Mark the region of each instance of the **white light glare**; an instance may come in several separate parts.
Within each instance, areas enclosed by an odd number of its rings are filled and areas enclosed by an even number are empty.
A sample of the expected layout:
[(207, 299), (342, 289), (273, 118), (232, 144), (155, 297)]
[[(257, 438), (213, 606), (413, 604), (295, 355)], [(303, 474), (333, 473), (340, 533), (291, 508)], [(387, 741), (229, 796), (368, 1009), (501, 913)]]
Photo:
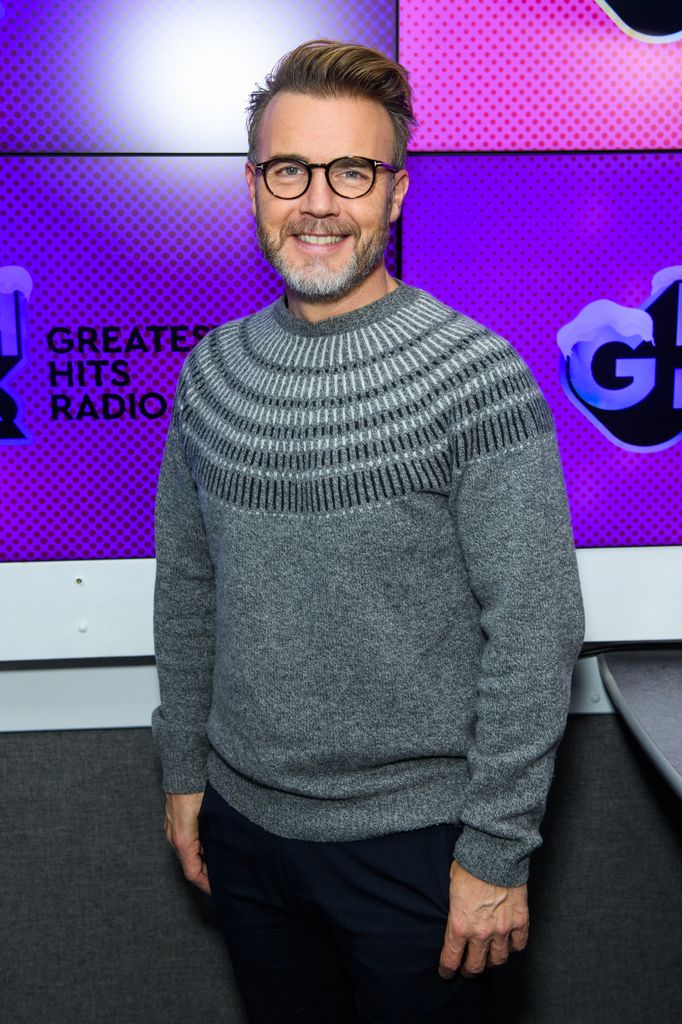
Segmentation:
[(103, 82), (111, 116), (123, 138), (131, 139), (131, 128), (136, 147), (173, 152), (242, 152), (246, 151), (245, 109), (250, 93), (283, 54), (303, 39), (311, 26), (302, 23), (287, 28), (282, 20), (286, 5), (256, 3), (244, 10), (222, 0), (197, 0), (189, 5), (173, 0), (140, 2), (123, 13), (120, 8), (108, 40), (108, 60)]

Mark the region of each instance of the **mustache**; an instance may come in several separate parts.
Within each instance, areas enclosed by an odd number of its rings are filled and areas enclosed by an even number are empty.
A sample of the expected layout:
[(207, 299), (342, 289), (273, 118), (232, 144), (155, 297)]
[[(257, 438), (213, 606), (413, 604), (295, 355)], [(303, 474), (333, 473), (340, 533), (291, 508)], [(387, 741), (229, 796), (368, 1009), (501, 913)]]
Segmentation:
[(307, 220), (303, 219), (297, 223), (287, 225), (284, 231), (284, 235), (319, 234), (341, 237), (351, 235), (356, 238), (361, 234), (358, 226), (352, 223), (346, 224), (337, 220), (332, 221), (321, 219), (315, 219)]

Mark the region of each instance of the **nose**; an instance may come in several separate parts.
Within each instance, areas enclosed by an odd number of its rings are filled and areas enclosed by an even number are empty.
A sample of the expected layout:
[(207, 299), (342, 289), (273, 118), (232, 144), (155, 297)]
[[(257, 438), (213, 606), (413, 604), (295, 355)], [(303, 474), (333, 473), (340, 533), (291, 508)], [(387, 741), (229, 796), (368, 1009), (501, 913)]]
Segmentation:
[(317, 217), (322, 217), (340, 214), (340, 207), (339, 198), (330, 187), (325, 176), (324, 168), (314, 168), (309, 186), (299, 201), (301, 212), (305, 212)]

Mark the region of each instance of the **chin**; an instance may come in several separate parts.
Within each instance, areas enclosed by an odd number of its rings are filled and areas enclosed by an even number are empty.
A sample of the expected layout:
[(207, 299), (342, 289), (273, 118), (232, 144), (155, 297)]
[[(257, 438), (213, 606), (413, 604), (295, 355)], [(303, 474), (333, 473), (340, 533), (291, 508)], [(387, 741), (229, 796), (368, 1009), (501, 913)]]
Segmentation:
[(284, 266), (274, 266), (281, 275), (289, 289), (303, 299), (309, 302), (322, 302), (342, 298), (360, 284), (367, 275), (359, 273), (357, 266), (353, 264), (344, 270), (335, 272), (324, 272), (296, 271)]

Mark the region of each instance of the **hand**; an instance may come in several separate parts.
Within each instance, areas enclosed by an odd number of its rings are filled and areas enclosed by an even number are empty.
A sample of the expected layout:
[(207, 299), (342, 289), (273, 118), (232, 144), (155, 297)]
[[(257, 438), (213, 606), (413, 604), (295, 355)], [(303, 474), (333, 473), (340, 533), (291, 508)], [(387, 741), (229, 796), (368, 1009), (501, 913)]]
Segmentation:
[(486, 966), (498, 966), (507, 960), (510, 952), (525, 949), (528, 939), (529, 920), (526, 885), (509, 888), (488, 883), (467, 872), (454, 858), (450, 870), (450, 904), (444, 942), (439, 961), (439, 976), (450, 979), (461, 966), (461, 976), (470, 977), (482, 973)]
[(167, 839), (172, 845), (181, 864), (185, 877), (205, 893), (210, 894), (210, 886), (199, 837), (198, 824), (198, 815), (204, 793), (194, 793), (190, 794), (166, 794), (164, 830)]

